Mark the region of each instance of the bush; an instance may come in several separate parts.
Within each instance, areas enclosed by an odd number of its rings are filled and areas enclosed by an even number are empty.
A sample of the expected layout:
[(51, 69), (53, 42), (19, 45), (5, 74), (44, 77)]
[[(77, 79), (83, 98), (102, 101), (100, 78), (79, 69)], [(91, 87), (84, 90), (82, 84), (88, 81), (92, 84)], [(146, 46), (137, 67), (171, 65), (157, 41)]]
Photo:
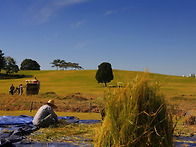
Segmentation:
[(105, 96), (105, 114), (106, 114), (101, 127), (98, 131), (94, 141), (96, 146), (106, 147), (111, 146), (135, 146), (139, 147), (148, 146), (173, 146), (173, 125), (171, 115), (167, 114), (166, 104), (164, 100), (164, 96), (159, 93), (159, 85), (155, 82), (150, 82), (150, 81), (146, 72), (143, 76), (138, 76), (132, 84), (130, 84), (124, 88), (119, 88), (115, 90), (109, 89)]

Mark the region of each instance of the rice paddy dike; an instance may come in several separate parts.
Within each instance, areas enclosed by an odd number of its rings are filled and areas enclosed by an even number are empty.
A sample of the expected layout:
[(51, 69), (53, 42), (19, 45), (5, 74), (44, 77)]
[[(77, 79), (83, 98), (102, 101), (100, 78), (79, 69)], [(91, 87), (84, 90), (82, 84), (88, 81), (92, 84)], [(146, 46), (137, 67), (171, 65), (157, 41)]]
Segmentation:
[[(50, 99), (54, 99), (56, 104), (58, 107), (57, 112), (60, 113), (66, 112), (68, 113), (72, 112), (83, 113), (88, 113), (90, 107), (93, 114), (98, 114), (103, 106), (104, 93), (110, 88), (118, 88), (119, 81), (124, 87), (128, 83), (132, 82), (138, 74), (141, 74), (142, 72), (133, 71), (117, 70), (113, 70), (114, 78), (109, 84), (108, 82), (108, 87), (106, 87), (102, 84), (98, 84), (95, 78), (96, 70), (78, 70), (65, 71), (61, 70), (57, 71), (51, 70), (49, 71), (19, 71), (16, 75), (12, 75), (8, 78), (1, 74), (0, 78), (0, 115), (15, 114), (19, 115), (21, 113), (29, 111), (32, 105), (33, 112), (35, 112), (39, 107), (45, 103)], [(172, 113), (174, 122), (176, 122), (175, 135), (178, 136), (187, 136), (196, 135), (196, 126), (194, 120), (195, 115), (196, 117), (196, 78), (176, 76), (157, 74), (153, 73), (149, 73), (150, 79), (158, 82), (161, 86), (160, 90), (164, 95), (169, 109)], [(34, 79), (35, 76), (40, 82), (40, 90), (38, 95), (25, 95), (25, 81), (30, 79)], [(19, 84), (23, 84), (24, 88), (24, 92), (23, 95), (13, 94), (15, 95), (9, 95), (9, 87), (13, 84), (16, 88)], [(92, 114), (90, 117), (96, 118), (100, 119), (99, 114), (94, 117)], [(33, 117), (34, 113), (30, 113)]]

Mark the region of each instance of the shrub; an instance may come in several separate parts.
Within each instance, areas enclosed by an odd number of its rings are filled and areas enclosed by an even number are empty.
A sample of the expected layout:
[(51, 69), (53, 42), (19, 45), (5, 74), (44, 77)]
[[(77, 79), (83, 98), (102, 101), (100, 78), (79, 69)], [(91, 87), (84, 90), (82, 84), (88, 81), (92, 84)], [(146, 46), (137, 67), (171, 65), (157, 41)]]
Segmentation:
[(163, 94), (159, 94), (159, 84), (156, 82), (151, 82), (148, 77), (147, 72), (145, 74), (138, 76), (133, 83), (128, 85), (124, 88), (119, 88), (115, 90), (109, 89), (105, 96), (105, 114), (106, 114), (101, 127), (97, 132), (94, 142), (95, 146), (107, 147), (110, 146), (135, 146), (139, 147), (148, 146), (173, 146), (173, 125), (171, 115), (168, 114)]

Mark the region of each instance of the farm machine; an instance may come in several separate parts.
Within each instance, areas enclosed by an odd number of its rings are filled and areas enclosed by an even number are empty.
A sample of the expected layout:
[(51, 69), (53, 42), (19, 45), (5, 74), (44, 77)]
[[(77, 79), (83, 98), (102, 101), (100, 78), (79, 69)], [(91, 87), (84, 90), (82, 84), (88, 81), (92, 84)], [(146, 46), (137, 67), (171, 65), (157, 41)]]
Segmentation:
[(26, 80), (26, 94), (29, 95), (37, 95), (39, 93), (40, 85), (40, 81), (39, 81), (36, 79), (32, 80)]

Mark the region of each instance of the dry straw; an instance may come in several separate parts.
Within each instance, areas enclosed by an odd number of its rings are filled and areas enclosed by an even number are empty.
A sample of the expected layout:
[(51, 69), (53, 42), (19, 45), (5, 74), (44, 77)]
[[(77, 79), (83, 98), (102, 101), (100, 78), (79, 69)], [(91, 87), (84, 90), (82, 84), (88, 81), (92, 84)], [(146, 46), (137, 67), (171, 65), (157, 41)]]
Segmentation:
[(117, 147), (121, 146), (130, 147), (128, 146), (139, 147), (151, 146), (156, 147), (163, 146), (167, 147), (173, 145), (173, 125), (171, 115), (168, 114), (163, 94), (159, 94), (159, 84), (150, 80), (147, 72), (141, 75), (138, 75), (132, 84), (128, 84), (126, 87), (114, 89), (108, 89), (105, 95), (105, 114), (106, 114), (101, 127), (97, 131), (94, 142), (94, 145), (100, 147)]

